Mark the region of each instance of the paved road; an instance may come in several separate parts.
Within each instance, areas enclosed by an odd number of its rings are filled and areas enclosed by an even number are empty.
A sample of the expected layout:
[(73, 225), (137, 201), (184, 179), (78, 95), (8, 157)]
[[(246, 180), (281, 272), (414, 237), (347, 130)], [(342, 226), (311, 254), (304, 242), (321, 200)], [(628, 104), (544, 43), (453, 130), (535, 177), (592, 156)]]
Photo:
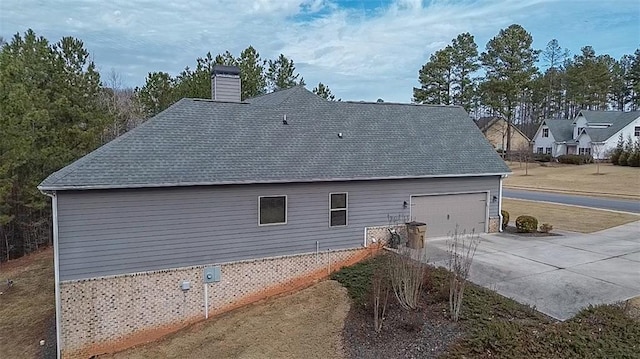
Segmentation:
[(555, 193), (535, 191), (505, 189), (503, 191), (503, 196), (507, 198), (518, 199), (552, 202), (562, 204), (576, 205), (601, 209), (605, 209), (629, 212), (640, 213), (640, 201), (620, 199), (603, 198)]

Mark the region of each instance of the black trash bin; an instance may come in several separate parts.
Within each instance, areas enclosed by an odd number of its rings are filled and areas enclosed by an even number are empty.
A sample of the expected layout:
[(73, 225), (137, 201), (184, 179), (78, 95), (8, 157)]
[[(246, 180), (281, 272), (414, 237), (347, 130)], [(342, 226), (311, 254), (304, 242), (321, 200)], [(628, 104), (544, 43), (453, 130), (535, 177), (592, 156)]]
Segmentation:
[(421, 222), (411, 221), (413, 222), (406, 223), (407, 233), (408, 239), (407, 243), (407, 247), (414, 249), (419, 249), (424, 248), (424, 243), (427, 225)]

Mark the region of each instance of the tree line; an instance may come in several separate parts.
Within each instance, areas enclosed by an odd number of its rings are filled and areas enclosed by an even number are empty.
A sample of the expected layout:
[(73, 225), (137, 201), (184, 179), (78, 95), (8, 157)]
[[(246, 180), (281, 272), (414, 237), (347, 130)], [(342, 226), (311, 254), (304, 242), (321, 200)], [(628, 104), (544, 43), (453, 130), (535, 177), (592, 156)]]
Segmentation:
[[(251, 45), (236, 56), (228, 51), (213, 56), (210, 52), (174, 76), (166, 72), (150, 72), (141, 88), (124, 87), (119, 75), (113, 71), (101, 77), (82, 40), (67, 36), (54, 43), (28, 29), (24, 34), (17, 34), (6, 42), (0, 39), (0, 261), (18, 257), (51, 242), (50, 201), (35, 188), (46, 176), (135, 127), (183, 97), (211, 98), (210, 72), (215, 64), (238, 66), (241, 71), (241, 99), (305, 84), (304, 79), (296, 70), (294, 61), (282, 54), (272, 60), (263, 58)], [(640, 105), (640, 50), (616, 60), (607, 55), (597, 55), (590, 46), (583, 47), (581, 54), (570, 57), (554, 39), (543, 51), (532, 49), (532, 36), (518, 24), (502, 30), (487, 43), (485, 52), (479, 53), (472, 34), (465, 33), (458, 36), (445, 48), (435, 52), (419, 72), (420, 87), (414, 88), (413, 101), (421, 103), (451, 104), (460, 105), (477, 117), (486, 114), (503, 116), (513, 123), (535, 123), (543, 118), (572, 116), (580, 109), (637, 109)], [(319, 83), (312, 91), (327, 100), (338, 100), (326, 84)], [(546, 69), (542, 72), (537, 66), (540, 56)]]
[[(432, 54), (418, 72), (419, 87), (413, 88), (413, 101), (418, 103), (456, 105), (462, 106), (476, 119), (485, 116), (501, 116), (509, 123), (534, 130), (543, 119), (560, 118), (573, 118), (581, 109), (626, 111), (640, 109), (640, 49), (616, 59), (606, 54), (599, 54), (590, 46), (582, 47), (580, 53), (571, 56), (568, 50), (562, 48), (556, 39), (552, 39), (543, 50), (533, 48), (533, 37), (522, 26), (515, 24), (500, 30), (497, 35), (488, 41), (483, 52), (479, 52), (473, 36), (469, 33), (462, 33), (452, 40), (450, 44)], [(506, 136), (508, 152), (511, 147), (511, 136), (509, 132)]]
[[(251, 45), (236, 57), (227, 51), (214, 57), (209, 53), (197, 59), (194, 68), (187, 67), (174, 77), (165, 72), (150, 72), (141, 88), (128, 88), (124, 86), (118, 73), (112, 71), (101, 78), (89, 53), (81, 40), (71, 37), (64, 37), (54, 44), (29, 29), (23, 34), (16, 34), (7, 43), (0, 37), (0, 262), (19, 257), (51, 242), (50, 200), (38, 191), (37, 185), (47, 176), (107, 142), (130, 130), (183, 97), (211, 98), (211, 69), (217, 64), (238, 66), (241, 70), (242, 99), (303, 84), (304, 80), (296, 71), (294, 61), (281, 54), (275, 59), (263, 59)], [(327, 85), (320, 83), (313, 89), (318, 95), (329, 100), (336, 100)]]

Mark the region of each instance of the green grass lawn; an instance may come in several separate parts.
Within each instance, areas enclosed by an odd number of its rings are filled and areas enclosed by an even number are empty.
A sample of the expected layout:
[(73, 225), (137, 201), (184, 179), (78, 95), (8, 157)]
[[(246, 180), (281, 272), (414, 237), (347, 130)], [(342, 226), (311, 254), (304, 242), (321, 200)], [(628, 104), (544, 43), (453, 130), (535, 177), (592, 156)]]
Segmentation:
[[(640, 324), (629, 316), (625, 307), (621, 305), (604, 305), (585, 309), (566, 322), (558, 322), (512, 300), (491, 291), (469, 283), (465, 293), (460, 322), (463, 333), (462, 337), (452, 344), (442, 357), (447, 358), (638, 358), (640, 354)], [(380, 263), (380, 256), (369, 261), (360, 263), (340, 271), (332, 277), (344, 285), (356, 304), (367, 302), (372, 268)], [(446, 302), (449, 298), (441, 293), (448, 293), (448, 272), (441, 268), (429, 267), (427, 291), (442, 294), (434, 296), (433, 300)]]

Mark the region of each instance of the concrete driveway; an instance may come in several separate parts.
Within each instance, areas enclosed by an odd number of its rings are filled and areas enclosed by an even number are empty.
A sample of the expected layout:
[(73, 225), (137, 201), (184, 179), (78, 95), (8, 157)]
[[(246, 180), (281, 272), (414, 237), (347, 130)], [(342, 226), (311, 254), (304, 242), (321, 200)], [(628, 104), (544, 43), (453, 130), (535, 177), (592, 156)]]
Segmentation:
[[(625, 300), (640, 295), (640, 221), (590, 234), (563, 232), (563, 236), (541, 237), (521, 237), (502, 233), (482, 235), (482, 240), (478, 247), (470, 273), (471, 281), (522, 303), (530, 305), (539, 311), (560, 320), (569, 319), (582, 309), (591, 304), (609, 304)], [(431, 264), (446, 266), (446, 238), (428, 240), (426, 246), (427, 255)]]

